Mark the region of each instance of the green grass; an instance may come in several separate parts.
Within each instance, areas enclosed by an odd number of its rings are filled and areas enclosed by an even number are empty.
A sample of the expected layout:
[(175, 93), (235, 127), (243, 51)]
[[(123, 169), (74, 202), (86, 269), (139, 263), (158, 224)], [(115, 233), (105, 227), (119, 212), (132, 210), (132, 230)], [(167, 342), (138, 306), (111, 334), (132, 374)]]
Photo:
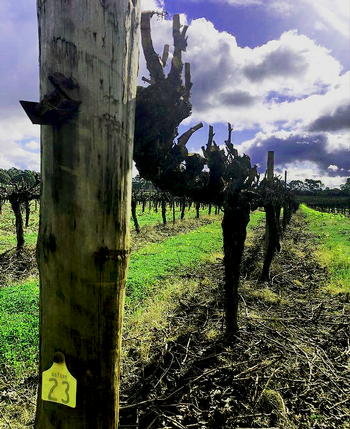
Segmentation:
[[(142, 210), (142, 204), (138, 204), (136, 211), (138, 221), (140, 227), (161, 224), (163, 223), (160, 205), (156, 213), (153, 207), (150, 211), (149, 206), (147, 202), (144, 213)], [(185, 215), (185, 219), (193, 219), (196, 215), (196, 211), (193, 203), (190, 209), (186, 208)], [(172, 223), (173, 219), (173, 213), (171, 209), (167, 205), (166, 217), (168, 223)], [(180, 207), (176, 207), (175, 214), (176, 220), (180, 220), (181, 214)], [(208, 214), (208, 207), (200, 208), (200, 216)], [(134, 224), (131, 218), (131, 229), (134, 229)], [(214, 206), (212, 209), (212, 216), (215, 212)]]
[[(166, 294), (165, 289), (171, 289), (174, 282), (181, 280), (181, 276), (191, 268), (195, 269), (200, 264), (204, 264), (214, 256), (222, 254), (222, 234), (220, 221), (218, 220), (185, 234), (174, 236), (160, 243), (149, 244), (132, 254), (127, 281), (127, 312), (132, 312), (137, 306), (142, 305), (143, 300), (155, 294), (159, 295)], [(19, 378), (32, 369), (36, 368), (38, 360), (39, 326), (39, 289), (37, 278), (0, 288), (0, 362), (13, 370)], [(264, 216), (263, 212), (256, 211), (252, 214), (249, 228), (256, 227)]]
[(250, 221), (248, 227), (248, 233), (250, 229), (258, 227), (260, 223), (264, 220), (265, 220), (265, 211), (262, 209), (258, 209), (251, 213), (250, 217)]
[(182, 270), (194, 267), (209, 258), (211, 254), (219, 251), (222, 247), (222, 236), (220, 222), (214, 222), (204, 226), (199, 229), (186, 234), (180, 234), (170, 238), (162, 243), (153, 243), (145, 246), (131, 256), (130, 266), (127, 281), (126, 296), (127, 294), (127, 303), (133, 301), (142, 299), (151, 292), (152, 288), (157, 282), (161, 281), (175, 273), (179, 274)]
[(327, 288), (334, 293), (345, 292), (350, 292), (350, 219), (344, 215), (324, 213), (313, 210), (304, 205), (301, 206), (303, 212), (307, 218), (310, 232), (315, 234), (317, 247), (316, 254), (323, 265), (326, 266), (330, 274), (330, 282)]
[(20, 284), (0, 288), (0, 362), (9, 366), (14, 370), (16, 374), (22, 373), (29, 369), (32, 369), (36, 364), (38, 356), (39, 334), (39, 291), (38, 282), (35, 278)]

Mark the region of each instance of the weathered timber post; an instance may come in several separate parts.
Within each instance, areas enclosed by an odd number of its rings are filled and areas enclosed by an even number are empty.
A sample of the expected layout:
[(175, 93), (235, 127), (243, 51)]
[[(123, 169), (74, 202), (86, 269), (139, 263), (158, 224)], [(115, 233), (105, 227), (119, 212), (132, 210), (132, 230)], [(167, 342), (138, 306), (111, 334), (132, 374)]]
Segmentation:
[(268, 151), (267, 168), (267, 180), (270, 186), (274, 185), (273, 184), (274, 170), (274, 151)]
[[(117, 429), (118, 423), (120, 353), (125, 281), (130, 251), (129, 233), (136, 82), (138, 63), (139, 0), (38, 0), (40, 63), (40, 86), (41, 100), (34, 113), (41, 116), (42, 121), (41, 134), (42, 157), (41, 161), (42, 185), (38, 255), (40, 275), (40, 380), (35, 429)], [(66, 78), (66, 83), (80, 103), (73, 116), (60, 115), (60, 109), (66, 105), (64, 101), (47, 114), (47, 99), (62, 96), (59, 84), (56, 95), (51, 94), (60, 78)], [(64, 364), (76, 382), (76, 391), (71, 378), (63, 373)], [(47, 373), (50, 378), (43, 381), (43, 372), (52, 368), (56, 369)]]

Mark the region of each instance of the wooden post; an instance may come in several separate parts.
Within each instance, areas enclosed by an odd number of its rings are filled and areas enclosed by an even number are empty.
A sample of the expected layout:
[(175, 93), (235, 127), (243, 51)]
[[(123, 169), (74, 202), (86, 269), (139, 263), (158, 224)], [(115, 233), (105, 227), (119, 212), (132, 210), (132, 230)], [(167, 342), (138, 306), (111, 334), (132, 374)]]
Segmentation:
[[(41, 125), (41, 159), (42, 187), (38, 252), (40, 276), (40, 379), (35, 429), (117, 429), (118, 423), (120, 354), (125, 281), (130, 251), (129, 225), (131, 201), (132, 164), (138, 48), (139, 0), (38, 0), (41, 100), (54, 89), (48, 77), (58, 72), (77, 84), (81, 103), (75, 115), (65, 119), (56, 125)], [(43, 373), (51, 368), (47, 378), (43, 383)], [(65, 366), (73, 378), (65, 374)]]
[(287, 184), (287, 169), (285, 172), (285, 178), (284, 181), (286, 187)]
[(267, 179), (270, 184), (274, 183), (273, 182), (274, 170), (274, 151), (268, 151), (267, 170)]

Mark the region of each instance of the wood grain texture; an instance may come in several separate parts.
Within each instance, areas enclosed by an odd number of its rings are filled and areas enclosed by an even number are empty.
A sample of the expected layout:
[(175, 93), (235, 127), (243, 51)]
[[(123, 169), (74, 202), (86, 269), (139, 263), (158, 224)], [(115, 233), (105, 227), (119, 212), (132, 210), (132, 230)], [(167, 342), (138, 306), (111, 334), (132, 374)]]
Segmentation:
[(138, 0), (38, 0), (39, 39), (40, 45), (40, 85), (41, 99), (54, 89), (47, 77), (59, 72), (78, 81), (81, 104), (78, 113), (72, 118), (56, 126), (41, 126), (42, 172), (42, 190), (38, 255), (41, 291), (41, 317), (40, 374), (51, 366), (56, 350), (65, 354), (67, 368), (77, 380), (77, 406), (73, 409), (60, 404), (42, 401), (39, 389), (36, 429), (116, 429), (118, 424), (119, 367), (125, 280), (129, 257), (129, 225), (131, 201), (131, 184), (138, 47), (139, 6)]

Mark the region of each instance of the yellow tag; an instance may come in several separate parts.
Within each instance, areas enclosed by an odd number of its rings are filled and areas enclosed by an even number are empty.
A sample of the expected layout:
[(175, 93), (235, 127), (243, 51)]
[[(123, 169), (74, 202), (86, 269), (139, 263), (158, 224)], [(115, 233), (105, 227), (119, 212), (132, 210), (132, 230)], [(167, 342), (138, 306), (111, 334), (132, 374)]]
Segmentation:
[(59, 353), (61, 359), (61, 363), (53, 363), (50, 369), (42, 373), (42, 400), (58, 403), (69, 407), (76, 408), (76, 403), (77, 381), (69, 372), (65, 363), (64, 356), (63, 354)]

